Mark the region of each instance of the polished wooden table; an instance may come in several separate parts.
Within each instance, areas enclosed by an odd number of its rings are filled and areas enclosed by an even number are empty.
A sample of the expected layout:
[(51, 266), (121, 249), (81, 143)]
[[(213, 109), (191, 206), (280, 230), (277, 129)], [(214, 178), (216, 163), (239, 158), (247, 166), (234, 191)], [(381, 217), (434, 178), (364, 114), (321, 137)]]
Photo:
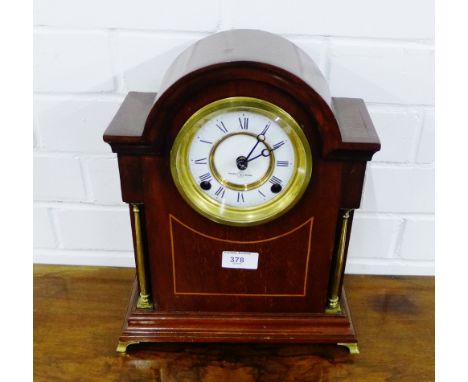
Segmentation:
[(326, 345), (209, 344), (153, 344), (130, 346), (127, 354), (121, 355), (115, 352), (134, 277), (134, 270), (123, 268), (52, 266), (36, 265), (34, 269), (34, 381), (58, 381), (138, 381), (187, 382), (192, 381), (215, 382), (236, 382), (257, 381), (261, 382), (332, 381), (372, 381), (425, 382), (434, 380), (434, 278), (428, 277), (346, 276), (345, 281), (348, 299), (359, 340), (361, 355), (350, 355), (345, 348)]

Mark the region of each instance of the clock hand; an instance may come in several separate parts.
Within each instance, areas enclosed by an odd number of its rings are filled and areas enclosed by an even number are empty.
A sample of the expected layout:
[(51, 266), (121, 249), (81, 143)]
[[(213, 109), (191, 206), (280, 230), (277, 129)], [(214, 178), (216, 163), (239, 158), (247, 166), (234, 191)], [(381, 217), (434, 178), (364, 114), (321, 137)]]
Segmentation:
[[(262, 156), (267, 157), (270, 155), (270, 150), (269, 150), (267, 149), (263, 149), (260, 154), (254, 157), (247, 160), (247, 162), (249, 162), (258, 158)], [(271, 151), (275, 150), (273, 149), (271, 150)], [(264, 153), (265, 152), (267, 153)]]
[(246, 161), (249, 161), (249, 159), (252, 154), (259, 143), (265, 141), (265, 136), (270, 126), (271, 122), (268, 122), (268, 123), (265, 127), (261, 133), (256, 136), (257, 141), (249, 153), (246, 157)]
[(284, 143), (284, 141), (281, 141), (273, 146), (271, 149), (263, 149), (260, 154), (254, 157), (247, 160), (247, 162), (249, 162), (260, 157), (261, 156), (267, 157), (271, 155), (271, 152), (281, 147)]
[(259, 137), (261, 136), (259, 134), (257, 137), (257, 141), (247, 156), (246, 158), (245, 156), (245, 161), (247, 161), (248, 162), (250, 157), (259, 143), (260, 141)]
[(264, 129), (263, 129), (261, 133), (256, 136), (257, 141), (247, 156), (248, 157), (241, 156), (236, 159), (236, 164), (238, 169), (240, 170), (244, 170), (247, 168), (249, 160), (250, 157), (260, 142), (264, 142), (265, 140), (265, 135), (268, 130), (270, 126), (271, 122), (268, 122)]

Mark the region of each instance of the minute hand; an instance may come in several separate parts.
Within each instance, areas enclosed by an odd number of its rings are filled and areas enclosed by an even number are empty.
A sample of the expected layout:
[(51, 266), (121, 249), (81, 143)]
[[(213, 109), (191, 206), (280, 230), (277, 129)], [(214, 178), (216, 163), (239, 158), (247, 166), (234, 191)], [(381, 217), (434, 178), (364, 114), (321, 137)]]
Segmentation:
[(281, 141), (273, 146), (271, 149), (263, 149), (260, 154), (252, 158), (248, 159), (248, 162), (258, 158), (262, 156), (265, 157), (266, 157), (270, 156), (271, 152), (279, 148), (283, 145), (284, 145), (284, 141)]
[(257, 141), (247, 156), (246, 159), (248, 161), (253, 152), (260, 142), (264, 142), (265, 140), (265, 135), (268, 130), (270, 126), (270, 123), (268, 123), (265, 127), (261, 133), (256, 136)]

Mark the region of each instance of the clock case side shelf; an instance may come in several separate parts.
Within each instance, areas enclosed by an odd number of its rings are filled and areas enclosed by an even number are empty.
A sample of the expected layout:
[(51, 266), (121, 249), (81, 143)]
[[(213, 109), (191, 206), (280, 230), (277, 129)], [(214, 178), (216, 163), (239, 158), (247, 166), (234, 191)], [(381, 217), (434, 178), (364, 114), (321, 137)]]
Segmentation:
[[(328, 302), (326, 311), (331, 314), (340, 313), (342, 300), (341, 292), (343, 288), (343, 282), (354, 215), (354, 211), (360, 207), (367, 163), (376, 152), (380, 150), (381, 144), (377, 133), (363, 100), (354, 98), (332, 98), (332, 105), (339, 128), (343, 143), (342, 148), (331, 153), (330, 157), (343, 161), (341, 188), (341, 206), (337, 220), (337, 227), (334, 254), (330, 278)], [(346, 186), (353, 184), (352, 188)]]
[(103, 135), (103, 140), (110, 145), (114, 153), (123, 154), (129, 153), (133, 156), (136, 151), (143, 153), (151, 153), (151, 150), (144, 141), (143, 135), (147, 118), (154, 104), (157, 93), (142, 92), (129, 92), (122, 103)]
[(129, 92), (105, 132), (103, 140), (111, 145), (112, 151), (117, 153), (118, 165), (120, 177), (122, 200), (129, 205), (129, 211), (136, 268), (136, 288), (138, 295), (137, 306), (142, 309), (153, 309), (149, 265), (145, 224), (145, 211), (143, 191), (144, 176), (142, 171), (141, 156), (132, 155), (135, 145), (141, 145), (141, 140), (147, 116), (154, 102), (157, 93)]

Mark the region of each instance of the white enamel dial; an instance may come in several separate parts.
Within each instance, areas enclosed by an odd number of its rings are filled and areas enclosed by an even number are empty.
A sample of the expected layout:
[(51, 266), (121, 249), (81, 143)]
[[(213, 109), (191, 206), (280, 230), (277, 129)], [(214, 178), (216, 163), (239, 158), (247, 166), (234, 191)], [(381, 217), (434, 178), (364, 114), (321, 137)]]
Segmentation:
[(241, 110), (221, 113), (206, 121), (198, 130), (191, 141), (189, 151), (189, 164), (190, 172), (195, 182), (199, 183), (200, 189), (212, 198), (222, 204), (239, 207), (251, 207), (265, 203), (276, 197), (287, 188), (295, 167), (295, 152), (287, 133), (278, 123), (279, 117), (270, 118), (252, 110)]
[(232, 225), (254, 225), (271, 220), (285, 213), (297, 203), (308, 186), (312, 169), (312, 157), (308, 141), (301, 127), (286, 111), (275, 105), (266, 101), (249, 97), (231, 97), (212, 102), (194, 113), (181, 128), (171, 149), (171, 172), (175, 185), (182, 196), (191, 207), (209, 219), (220, 223)]

